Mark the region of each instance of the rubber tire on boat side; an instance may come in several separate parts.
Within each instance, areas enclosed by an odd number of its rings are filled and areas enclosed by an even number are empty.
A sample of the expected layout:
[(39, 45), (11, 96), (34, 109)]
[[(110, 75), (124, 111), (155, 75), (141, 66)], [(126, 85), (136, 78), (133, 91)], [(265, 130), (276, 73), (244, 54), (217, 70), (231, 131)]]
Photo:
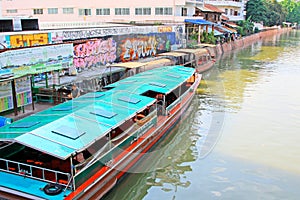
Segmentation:
[(43, 189), (43, 190), (47, 195), (51, 195), (52, 196), (57, 195), (61, 193), (63, 188), (62, 187), (61, 185), (52, 183), (48, 183)]

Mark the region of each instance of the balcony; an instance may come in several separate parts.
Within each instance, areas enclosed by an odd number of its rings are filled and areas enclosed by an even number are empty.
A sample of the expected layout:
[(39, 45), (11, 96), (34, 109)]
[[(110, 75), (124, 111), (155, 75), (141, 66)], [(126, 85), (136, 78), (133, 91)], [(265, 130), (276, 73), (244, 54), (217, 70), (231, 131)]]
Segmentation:
[(204, 0), (175, 0), (175, 5), (180, 5), (181, 6), (189, 4), (198, 5), (199, 4), (203, 4)]
[(215, 6), (226, 6), (239, 7), (239, 8), (244, 6), (244, 4), (241, 0), (240, 2), (231, 0), (209, 0), (204, 2), (207, 3), (211, 4)]
[(236, 21), (245, 20), (245, 16), (239, 15), (240, 16), (235, 16), (231, 15), (233, 16), (226, 16), (229, 17), (229, 21)]

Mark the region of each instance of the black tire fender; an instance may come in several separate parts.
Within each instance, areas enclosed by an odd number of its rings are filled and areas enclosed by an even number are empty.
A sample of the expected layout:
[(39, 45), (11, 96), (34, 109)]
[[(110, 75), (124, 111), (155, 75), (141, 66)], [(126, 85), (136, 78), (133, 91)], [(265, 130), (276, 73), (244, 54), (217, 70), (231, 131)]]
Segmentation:
[(63, 188), (62, 187), (61, 185), (53, 183), (48, 183), (43, 189), (43, 190), (47, 195), (51, 195), (52, 196), (57, 195), (61, 193)]

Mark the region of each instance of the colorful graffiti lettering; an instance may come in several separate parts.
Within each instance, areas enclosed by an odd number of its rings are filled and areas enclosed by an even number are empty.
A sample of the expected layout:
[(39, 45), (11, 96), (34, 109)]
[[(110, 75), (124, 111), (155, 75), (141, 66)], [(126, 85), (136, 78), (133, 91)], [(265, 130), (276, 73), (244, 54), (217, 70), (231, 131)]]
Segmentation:
[(39, 34), (33, 34), (15, 35), (11, 35), (10, 38), (10, 44), (11, 48), (26, 47), (33, 46), (44, 45), (48, 44), (48, 33), (43, 33)]
[(172, 27), (171, 26), (168, 26), (164, 27), (158, 27), (158, 32), (172, 32)]
[(77, 68), (81, 68), (81, 69), (93, 67), (100, 65), (105, 65), (105, 64), (114, 62), (116, 59), (116, 42), (112, 39), (114, 38), (109, 38), (105, 40), (103, 39), (94, 40), (85, 42), (86, 43), (79, 44), (74, 46), (74, 66)]
[(136, 39), (132, 38), (125, 39), (122, 43), (121, 48), (122, 53), (120, 55), (120, 60), (123, 62), (135, 60), (137, 60), (144, 57), (155, 56), (157, 53), (157, 47), (158, 43), (155, 36), (144, 36), (146, 37)]

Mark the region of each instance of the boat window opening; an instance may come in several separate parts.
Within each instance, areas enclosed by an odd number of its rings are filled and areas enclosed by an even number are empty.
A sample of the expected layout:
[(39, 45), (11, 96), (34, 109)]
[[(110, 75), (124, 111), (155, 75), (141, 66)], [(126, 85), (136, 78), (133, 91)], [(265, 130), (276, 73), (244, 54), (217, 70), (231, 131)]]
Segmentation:
[(119, 98), (118, 99), (118, 100), (130, 103), (135, 104), (139, 103), (141, 100), (133, 97), (123, 96)]
[(166, 97), (166, 107), (167, 107), (173, 103), (177, 98), (176, 94), (173, 92), (169, 93)]
[(180, 88), (181, 86), (181, 94), (185, 93), (190, 87), (191, 84), (186, 81), (182, 84), (181, 84)]
[[(72, 172), (71, 171), (70, 159), (61, 160), (52, 156), (28, 147), (24, 147), (24, 146), (17, 143), (13, 148), (22, 147), (20, 151), (9, 148), (10, 150), (15, 152), (11, 154), (5, 160), (1, 160), (0, 165), (0, 169), (4, 170), (8, 170), (17, 173), (21, 175), (27, 175), (48, 181), (56, 182), (63, 181), (68, 181), (68, 176), (63, 174), (57, 174), (53, 171), (68, 173)], [(7, 161), (8, 166), (6, 165), (4, 161)]]
[(161, 87), (162, 88), (166, 87), (166, 84), (164, 84), (156, 82), (151, 82), (148, 84), (155, 86)]
[(96, 109), (93, 111), (89, 113), (92, 114), (103, 117), (110, 119), (118, 114), (117, 113), (112, 112), (102, 109)]
[(83, 152), (75, 153), (77, 154), (73, 157), (75, 160), (76, 161), (80, 163), (81, 163), (88, 159), (93, 155), (86, 149), (87, 150), (81, 151)]
[(52, 132), (65, 137), (70, 138), (74, 140), (78, 138), (84, 134), (86, 133), (82, 130), (78, 130), (77, 128), (73, 128), (65, 125), (63, 125), (61, 126), (56, 129), (51, 131)]
[(192, 75), (187, 81), (187, 83), (189, 86), (193, 84), (195, 81), (195, 77), (196, 79), (195, 75)]
[(71, 106), (73, 105), (69, 106), (64, 106), (66, 105), (52, 108), (52, 111), (69, 111), (77, 107), (78, 106)]
[(158, 93), (154, 91), (149, 90), (145, 92), (140, 95), (145, 96), (152, 98), (156, 98), (156, 97)]
[(13, 124), (10, 125), (10, 128), (29, 128), (34, 126), (40, 123), (40, 121), (32, 121), (30, 122), (20, 122)]

